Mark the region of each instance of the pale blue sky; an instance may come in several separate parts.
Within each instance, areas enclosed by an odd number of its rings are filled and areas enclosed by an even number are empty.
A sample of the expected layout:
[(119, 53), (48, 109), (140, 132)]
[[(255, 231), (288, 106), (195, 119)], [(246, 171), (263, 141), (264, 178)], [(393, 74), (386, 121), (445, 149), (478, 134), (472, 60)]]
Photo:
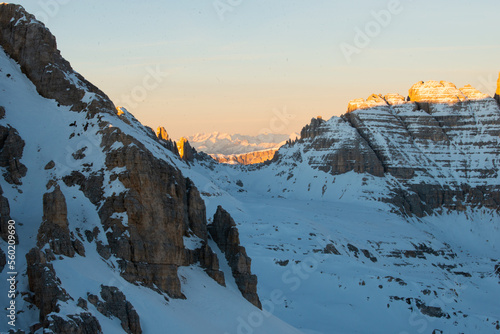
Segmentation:
[[(490, 94), (494, 89), (500, 65), (500, 45), (496, 36), (500, 29), (500, 2), (496, 0), (473, 1), (429, 0), (409, 1), (243, 0), (220, 0), (218, 4), (226, 4), (231, 10), (224, 13), (222, 19), (211, 0), (154, 1), (108, 0), (26, 0), (18, 2), (42, 20), (56, 36), (63, 56), (70, 61), (75, 69), (103, 90), (118, 104), (125, 104), (138, 119), (152, 127), (163, 125), (174, 137), (212, 131), (252, 134), (267, 130), (278, 132), (297, 132), (314, 116), (321, 115), (325, 118), (344, 113), (349, 100), (375, 93), (399, 93), (405, 96), (412, 84), (420, 80), (448, 80), (460, 87), (469, 83)], [(356, 29), (371, 32), (369, 37), (348, 62), (341, 50), (342, 43), (355, 47)], [(388, 20), (378, 23), (373, 13), (393, 10)], [(155, 70), (169, 74), (155, 81), (149, 73)], [(283, 121), (278, 115), (289, 115)]]

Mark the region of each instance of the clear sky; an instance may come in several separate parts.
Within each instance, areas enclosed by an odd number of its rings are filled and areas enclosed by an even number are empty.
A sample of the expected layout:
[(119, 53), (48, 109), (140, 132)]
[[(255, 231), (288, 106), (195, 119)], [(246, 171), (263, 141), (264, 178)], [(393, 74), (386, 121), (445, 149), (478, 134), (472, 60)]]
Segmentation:
[(233, 133), (256, 134), (266, 131), (284, 133), (297, 132), (314, 117), (320, 115), (326, 119), (345, 112), (349, 100), (368, 96), (372, 93), (399, 93), (406, 96), (411, 85), (420, 80), (447, 80), (461, 86), (471, 84), (487, 93), (494, 92), (500, 64), (500, 43), (497, 35), (500, 31), (500, 0), (471, 1), (459, 0), (380, 1), (372, 0), (161, 0), (132, 1), (128, 0), (18, 0), (22, 5), (46, 24), (57, 38), (59, 49), (76, 70), (108, 94), (117, 105), (125, 105), (141, 122), (154, 128), (162, 124), (174, 138), (202, 132), (216, 131)]

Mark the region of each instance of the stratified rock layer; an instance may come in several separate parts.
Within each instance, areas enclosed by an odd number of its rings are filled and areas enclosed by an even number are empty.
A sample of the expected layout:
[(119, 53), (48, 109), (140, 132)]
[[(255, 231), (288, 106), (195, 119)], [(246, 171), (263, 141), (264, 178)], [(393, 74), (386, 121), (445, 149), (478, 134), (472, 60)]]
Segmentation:
[(396, 94), (372, 95), (366, 100), (360, 99), (349, 102), (348, 112), (339, 118), (335, 117), (327, 121), (315, 119), (301, 131), (301, 139), (279, 151), (274, 160), (280, 163), (288, 159), (301, 161), (305, 158), (311, 166), (335, 175), (348, 172), (367, 173), (380, 177), (396, 177), (387, 179), (393, 192), (393, 197), (384, 199), (400, 208), (402, 212), (421, 216), (432, 213), (435, 209), (464, 210), (468, 207), (484, 207), (497, 210), (500, 206), (500, 181), (498, 169), (500, 162), (500, 109), (495, 100), (467, 85), (460, 89), (448, 82), (429, 81), (416, 83), (409, 91), (409, 101)]

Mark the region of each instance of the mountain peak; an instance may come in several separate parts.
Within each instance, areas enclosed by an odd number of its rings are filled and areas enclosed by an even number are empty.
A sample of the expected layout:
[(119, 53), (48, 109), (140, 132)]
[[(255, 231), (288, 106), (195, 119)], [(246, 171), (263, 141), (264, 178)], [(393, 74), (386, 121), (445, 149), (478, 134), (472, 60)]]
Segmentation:
[(381, 94), (371, 94), (366, 100), (362, 98), (351, 100), (348, 105), (348, 113), (352, 112), (359, 109), (369, 109), (379, 106), (396, 105), (414, 102), (436, 103), (437, 104), (444, 103), (448, 104), (452, 103), (463, 102), (469, 100), (480, 100), (490, 98), (490, 96), (481, 92), (470, 85), (466, 85), (459, 89), (453, 83), (445, 81), (437, 81), (431, 80), (426, 82), (421, 81), (414, 84), (409, 91), (409, 100), (399, 94), (387, 94), (384, 96)]
[[(466, 101), (468, 98), (463, 91), (457, 88), (453, 83), (445, 81), (437, 81), (431, 80), (426, 82), (422, 81), (415, 84), (410, 88), (409, 93), (410, 101), (416, 102), (439, 103), (454, 103)], [(469, 86), (470, 87), (465, 90), (471, 94), (473, 88)], [(476, 92), (472, 95), (478, 95), (479, 91)]]
[(45, 25), (19, 5), (6, 3), (0, 3), (0, 45), (10, 57), (16, 61), (21, 67), (22, 72), (32, 81), (40, 95), (49, 99), (54, 99), (61, 105), (73, 106), (72, 110), (81, 110), (87, 107), (93, 114), (104, 110), (115, 110), (114, 106), (104, 93), (73, 70), (69, 62), (64, 59), (57, 47), (56, 39)]

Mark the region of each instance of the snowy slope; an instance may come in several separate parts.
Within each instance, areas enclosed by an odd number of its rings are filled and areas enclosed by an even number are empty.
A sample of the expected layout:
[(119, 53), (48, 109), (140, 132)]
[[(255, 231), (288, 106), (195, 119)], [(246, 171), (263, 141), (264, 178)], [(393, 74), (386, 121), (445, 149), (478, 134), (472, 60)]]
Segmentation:
[[(36, 245), (36, 237), (42, 218), (42, 195), (51, 189), (46, 183), (50, 180), (59, 180), (73, 171), (78, 170), (88, 176), (94, 171), (105, 170), (105, 157), (101, 145), (101, 135), (95, 118), (89, 120), (86, 113), (77, 113), (64, 106), (58, 106), (56, 101), (42, 98), (14, 61), (0, 50), (0, 101), (6, 112), (6, 117), (0, 121), (0, 125), (15, 128), (26, 143), (21, 162), (26, 165), (28, 172), (22, 179), (22, 185), (11, 185), (0, 179), (5, 197), (9, 199), (11, 218), (16, 221), (20, 243), (16, 249), (18, 279), (16, 300), (18, 305), (17, 328), (27, 330), (38, 321), (38, 310), (24, 299), (28, 290), (25, 254)], [(262, 333), (299, 333), (291, 327), (273, 316), (261, 312), (245, 300), (231, 282), (231, 272), (226, 270), (227, 288), (221, 287), (197, 266), (183, 268), (179, 273), (187, 300), (166, 299), (164, 295), (147, 288), (132, 284), (121, 278), (115, 256), (105, 261), (97, 252), (94, 244), (81, 237), (86, 251), (86, 257), (77, 255), (73, 258), (61, 256), (52, 262), (63, 288), (73, 299), (66, 302), (61, 302), (59, 316), (83, 311), (75, 305), (79, 297), (86, 299), (89, 294), (99, 295), (100, 284), (119, 287), (140, 316), (143, 333), (159, 333), (167, 329), (177, 333), (231, 333), (237, 330), (243, 315), (252, 314), (255, 320), (266, 319), (260, 329)], [(101, 231), (99, 241), (108, 243), (95, 206), (75, 187), (69, 187), (60, 182), (61, 190), (67, 201), (70, 232), (81, 236), (80, 231), (96, 228)], [(109, 114), (101, 114), (100, 121), (108, 121), (111, 127), (117, 127), (143, 142), (154, 154), (168, 162), (182, 163), (171, 152), (166, 150), (147, 134), (149, 130), (127, 119), (128, 123), (116, 116)], [(89, 304), (89, 312), (98, 318), (104, 333), (118, 333), (123, 332), (118, 319), (105, 317)], [(119, 181), (110, 179), (111, 172), (105, 172), (105, 195), (117, 194), (127, 189)], [(86, 146), (84, 159), (77, 160), (73, 154)], [(72, 124), (88, 124), (86, 132), (78, 132)], [(5, 332), (10, 328), (3, 320), (0, 324), (0, 331)], [(50, 160), (55, 162), (56, 168), (44, 169)], [(8, 278), (6, 269), (0, 275), (3, 282)], [(0, 241), (2, 250), (7, 253), (6, 242)]]
[[(187, 164), (160, 144), (150, 129), (143, 126), (126, 110), (104, 112), (93, 118), (85, 112), (75, 112), (41, 96), (16, 63), (0, 51), (0, 105), (5, 108), (5, 118), (0, 119), (0, 126), (15, 128), (25, 143), (21, 161), (28, 169), (19, 186), (0, 178), (4, 198), (9, 200), (11, 217), (16, 221), (20, 242), (17, 248), (18, 293), (16, 301), (20, 311), (17, 315), (18, 327), (27, 330), (39, 322), (39, 312), (33, 305), (27, 274), (25, 254), (36, 245), (39, 228), (43, 219), (42, 197), (58, 184), (66, 200), (70, 231), (85, 247), (85, 256), (57, 256), (51, 261), (62, 288), (73, 298), (59, 303), (59, 316), (78, 314), (85, 310), (77, 303), (101, 292), (101, 285), (117, 287), (136, 310), (144, 333), (369, 333), (497, 333), (500, 328), (499, 280), (494, 267), (500, 262), (498, 213), (491, 209), (470, 206), (461, 211), (437, 211), (420, 218), (399, 215), (397, 206), (382, 200), (394, 196), (393, 189), (406, 187), (405, 183), (392, 175), (376, 176), (369, 172), (350, 170), (337, 174), (330, 172), (339, 165), (325, 165), (324, 161), (339, 150), (360, 150), (360, 156), (368, 156), (369, 146), (358, 147), (354, 141), (340, 142), (360, 134), (343, 119), (334, 118), (324, 123), (324, 133), (315, 137), (329, 143), (323, 147), (307, 146), (305, 141), (280, 149), (280, 161), (263, 166), (237, 167), (204, 161)], [(241, 241), (252, 261), (252, 272), (258, 275), (258, 290), (264, 309), (260, 311), (244, 299), (236, 286), (228, 264), (212, 240), (208, 243), (217, 255), (228, 287), (219, 286), (198, 264), (178, 268), (178, 274), (185, 299), (176, 299), (138, 282), (134, 285), (122, 277), (119, 260), (115, 255), (105, 259), (99, 251), (98, 242), (107, 245), (112, 228), (103, 226), (100, 209), (106, 204), (104, 200), (97, 206), (76, 186), (69, 186), (60, 180), (76, 171), (87, 177), (103, 173), (103, 199), (117, 197), (130, 191), (120, 180), (120, 175), (134, 172), (125, 168), (107, 169), (106, 162), (108, 155), (125, 147), (123, 142), (116, 140), (107, 152), (101, 145), (106, 131), (134, 140), (158, 159), (177, 168), (194, 182), (204, 199), (209, 218), (220, 204), (231, 213), (238, 226)], [(497, 107), (488, 99), (484, 107), (466, 110), (476, 122), (448, 130), (451, 150), (444, 157), (448, 162), (457, 160), (455, 165), (445, 162), (430, 142), (411, 142), (404, 150), (390, 143), (390, 138), (407, 139), (401, 127), (394, 127), (397, 137), (389, 137), (378, 129), (397, 114), (404, 116), (404, 110), (376, 110), (357, 112), (382, 152), (394, 162), (390, 167), (407, 167), (423, 161), (415, 159), (417, 149), (428, 152), (429, 165), (435, 172), (417, 173), (418, 180), (439, 180), (451, 184), (462, 179), (480, 184), (498, 184), (498, 158), (489, 146), (498, 142), (493, 132), (478, 136), (477, 130), (496, 119)], [(104, 315), (89, 302), (86, 311), (96, 317), (105, 333), (124, 333), (118, 318)], [(456, 168), (463, 162), (492, 173), (489, 182)], [(112, 216), (125, 229), (119, 240), (131, 235), (128, 212), (119, 212), (118, 205)], [(184, 236), (185, 250), (199, 247), (199, 238)], [(408, 131), (419, 130), (421, 117), (411, 124), (414, 113), (407, 113)], [(95, 229), (99, 232), (94, 240), (84, 237), (82, 232)], [(68, 78), (76, 86), (84, 87), (79, 78), (68, 72)], [(83, 98), (87, 104), (100, 98), (87, 92)], [(446, 117), (451, 110), (435, 110), (435, 117)], [(7, 322), (1, 321), (0, 332), (8, 331)], [(0, 277), (5, 283), (8, 270), (2, 270)], [(0, 241), (0, 248), (7, 254), (6, 242)], [(56, 168), (45, 168), (53, 160)], [(170, 196), (170, 189), (165, 189), (165, 197)], [(2, 167), (2, 174), (8, 173), (7, 167)], [(128, 145), (131, 152), (137, 144)], [(485, 154), (492, 155), (482, 162)]]
[(335, 176), (314, 169), (306, 162), (292, 166), (294, 177), (288, 180), (290, 166), (271, 165), (257, 169), (226, 166), (219, 166), (212, 171), (210, 181), (204, 185), (205, 179), (197, 176), (208, 173), (203, 165), (184, 172), (194, 179), (204, 193), (208, 211), (213, 211), (218, 202), (228, 209), (237, 222), (242, 241), (253, 260), (253, 267), (259, 278), (259, 290), (262, 302), (279, 317), (307, 333), (432, 333), (435, 329), (446, 333), (498, 333), (500, 306), (496, 298), (500, 293), (499, 277), (494, 274), (494, 266), (499, 262), (500, 246), (499, 214), (487, 209), (416, 218), (405, 218), (392, 212), (393, 206), (374, 200), (390, 191), (385, 181), (368, 174), (349, 173)]

